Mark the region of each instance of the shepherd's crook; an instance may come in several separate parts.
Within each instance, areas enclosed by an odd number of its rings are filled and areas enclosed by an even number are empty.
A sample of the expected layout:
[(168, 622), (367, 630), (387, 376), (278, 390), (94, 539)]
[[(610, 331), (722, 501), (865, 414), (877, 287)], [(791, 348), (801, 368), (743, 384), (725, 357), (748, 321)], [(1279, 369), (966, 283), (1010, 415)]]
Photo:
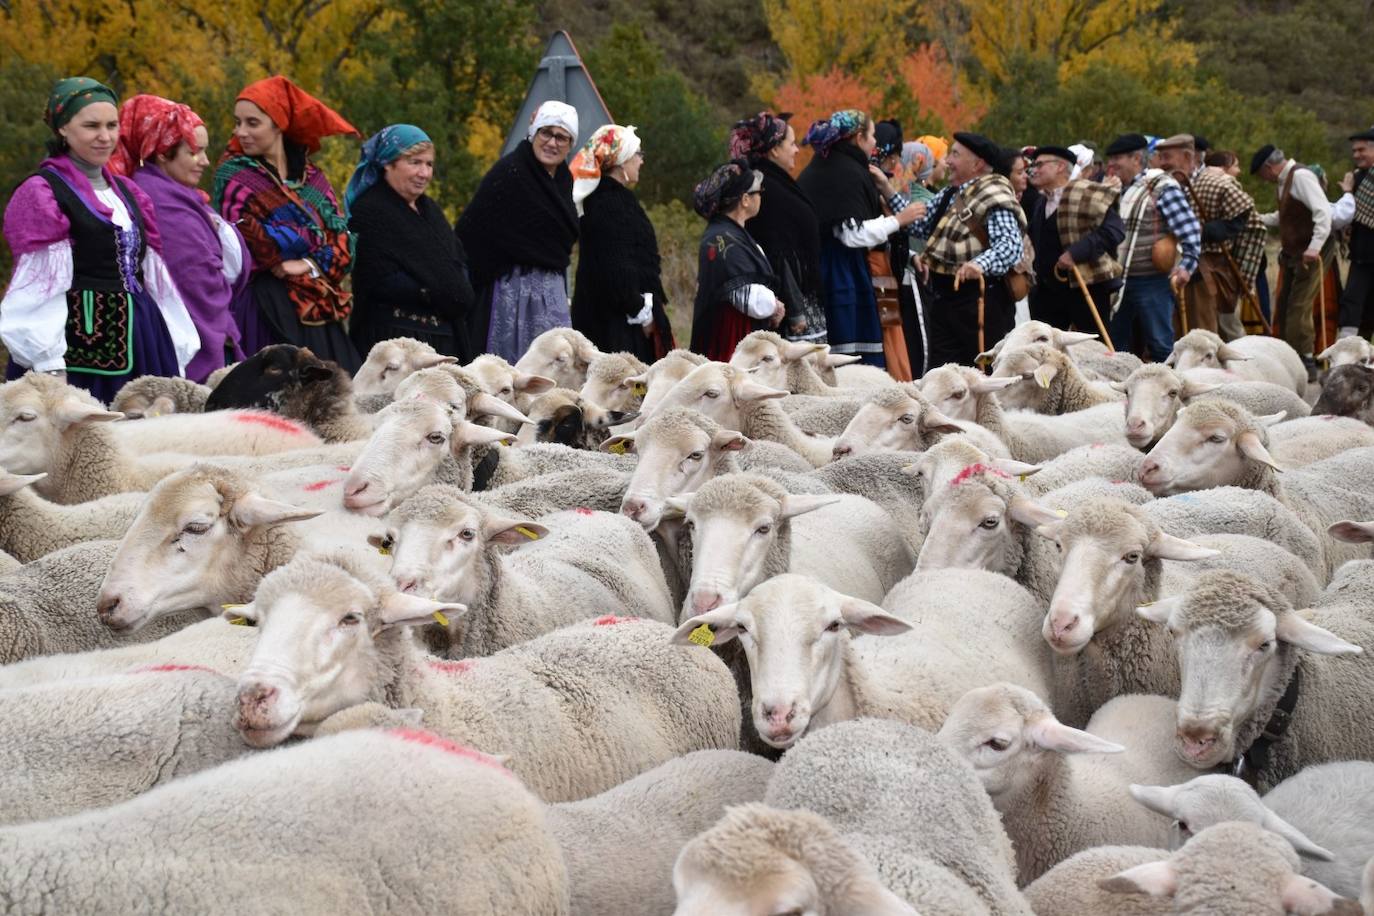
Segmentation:
[[(985, 353), (985, 280), (982, 274), (978, 275), (979, 292), (977, 306), (978, 340), (978, 353)], [(957, 273), (954, 282), (954, 291), (958, 291), (960, 283)]]
[[(1103, 341), (1107, 347), (1108, 351), (1114, 353), (1115, 349), (1109, 334), (1092, 297), (1085, 281), (1076, 263), (1070, 265), (1070, 269), (1093, 317)], [(1061, 280), (1066, 278), (1061, 275), (1061, 266), (1056, 264), (1054, 272)]]

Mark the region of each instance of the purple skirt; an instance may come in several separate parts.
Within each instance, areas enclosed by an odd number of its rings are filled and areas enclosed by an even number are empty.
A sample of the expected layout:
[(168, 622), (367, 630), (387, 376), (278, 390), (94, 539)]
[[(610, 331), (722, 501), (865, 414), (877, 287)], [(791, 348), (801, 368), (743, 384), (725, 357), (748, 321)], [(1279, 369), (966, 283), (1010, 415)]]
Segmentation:
[[(101, 402), (108, 405), (120, 389), (129, 381), (142, 375), (175, 376), (180, 375), (174, 346), (158, 306), (146, 293), (135, 293), (133, 304), (133, 365), (130, 372), (122, 375), (104, 375), (72, 370), (67, 375), (68, 384), (86, 389)], [(6, 369), (6, 380), (17, 379), (30, 370), (11, 359)]]

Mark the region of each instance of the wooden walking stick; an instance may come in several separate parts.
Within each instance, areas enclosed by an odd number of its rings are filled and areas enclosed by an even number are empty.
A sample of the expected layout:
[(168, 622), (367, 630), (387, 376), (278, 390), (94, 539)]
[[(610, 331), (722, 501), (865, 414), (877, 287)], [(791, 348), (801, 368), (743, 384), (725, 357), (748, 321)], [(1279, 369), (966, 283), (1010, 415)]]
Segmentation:
[[(981, 273), (978, 278), (979, 291), (977, 305), (978, 349), (979, 354), (986, 352), (985, 339), (985, 279)], [(953, 289), (957, 292), (961, 281), (956, 273)]]
[[(1232, 253), (1228, 250), (1225, 254), (1230, 265), (1233, 269), (1242, 286), (1242, 303), (1249, 306), (1264, 329), (1267, 336), (1273, 336), (1273, 330), (1270, 321), (1265, 318), (1254, 291), (1254, 284), (1246, 284), (1244, 276)], [(1245, 314), (1243, 309), (1241, 319), (1243, 325)]]
[(1180, 320), (1180, 327), (1183, 335), (1187, 334), (1189, 330), (1188, 326), (1187, 307), (1185, 292), (1186, 284), (1175, 284), (1171, 278), (1170, 284), (1179, 314)]
[[(1109, 334), (1077, 264), (1071, 264), (1070, 269), (1085, 300), (1103, 340), (1109, 352), (1114, 353), (1115, 349)], [(1067, 282), (1067, 276), (1062, 274), (1060, 266), (1056, 264), (1054, 271), (1056, 277)]]
[(1326, 273), (1324, 260), (1319, 260), (1319, 288), (1320, 348), (1319, 352), (1323, 352), (1328, 348), (1326, 318), (1325, 277)]

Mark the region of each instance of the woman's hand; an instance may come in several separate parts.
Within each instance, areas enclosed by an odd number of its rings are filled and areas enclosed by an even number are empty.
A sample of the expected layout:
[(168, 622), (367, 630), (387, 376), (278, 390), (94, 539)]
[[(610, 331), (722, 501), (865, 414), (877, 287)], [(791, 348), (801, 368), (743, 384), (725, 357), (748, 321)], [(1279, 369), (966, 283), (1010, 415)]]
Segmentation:
[(881, 169), (871, 163), (868, 167), (870, 175), (874, 182), (881, 192), (884, 198), (888, 198), (892, 196), (895, 191), (890, 181), (886, 175)]
[(912, 202), (896, 215), (900, 227), (905, 227), (910, 225), (925, 215), (927, 208), (924, 203), (916, 202)]
[(303, 259), (284, 260), (272, 268), (272, 273), (280, 279), (285, 279), (286, 277), (307, 275), (311, 273), (311, 266), (309, 262)]
[(785, 315), (785, 310), (784, 303), (780, 300), (778, 300), (774, 311), (770, 319), (770, 326), (776, 328), (780, 325)]

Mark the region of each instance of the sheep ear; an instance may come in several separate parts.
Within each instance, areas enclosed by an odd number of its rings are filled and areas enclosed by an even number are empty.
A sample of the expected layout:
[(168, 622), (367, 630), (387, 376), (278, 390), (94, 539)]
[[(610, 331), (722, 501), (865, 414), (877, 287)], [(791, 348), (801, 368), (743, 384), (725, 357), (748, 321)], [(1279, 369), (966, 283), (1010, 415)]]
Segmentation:
[(789, 392), (769, 387), (741, 376), (732, 387), (735, 396), (738, 401), (749, 402), (788, 397)]
[(1249, 459), (1268, 466), (1277, 472), (1283, 471), (1261, 442), (1258, 435), (1252, 431), (1246, 431), (1239, 436), (1236, 441), (1240, 452)]
[(674, 497), (668, 497), (664, 499), (660, 517), (667, 520), (684, 518), (687, 513), (693, 494), (684, 494)]
[(789, 519), (837, 503), (841, 498), (837, 495), (820, 495), (788, 494), (782, 500), (781, 519)]
[(1041, 389), (1048, 389), (1051, 383), (1058, 372), (1058, 367), (1050, 363), (1045, 363), (1038, 367), (1032, 374), (1032, 376)]
[[(729, 603), (703, 614), (688, 618), (681, 624), (670, 638), (670, 644), (680, 645), (695, 644), (709, 646), (722, 644), (736, 637), (740, 631), (736, 624), (738, 607), (738, 603)], [(703, 638), (707, 634), (699, 629), (704, 626), (709, 630), (710, 642)]]
[(878, 636), (896, 636), (913, 629), (911, 624), (888, 613), (878, 606), (866, 601), (844, 595), (840, 608), (842, 618), (852, 632)]
[(969, 387), (974, 394), (982, 395), (999, 391), (1017, 383), (1018, 379), (1005, 377), (999, 378), (983, 376)]
[(920, 424), (922, 430), (931, 433), (953, 434), (964, 432), (964, 428), (932, 407), (928, 407), (921, 415)]
[(836, 891), (835, 908), (832, 912), (850, 914), (854, 916), (919, 916), (918, 911), (909, 903), (896, 895), (883, 884), (871, 866), (866, 865), (845, 876), (842, 889)]
[(379, 551), (385, 551), (389, 552), (390, 548), (394, 543), (395, 539), (390, 533), (382, 534), (373, 533), (368, 535), (366, 539), (368, 544)]
[(984, 366), (994, 361), (999, 354), (1003, 346), (1004, 341), (999, 340), (992, 348), (977, 355), (974, 361), (974, 366)]
[(1319, 916), (1325, 914), (1345, 912), (1359, 914), (1362, 909), (1357, 905), (1337, 908), (1342, 904), (1353, 904), (1318, 882), (1299, 874), (1292, 874), (1285, 883), (1281, 892), (1281, 903), (1286, 913), (1292, 913), (1298, 916)]
[(1248, 361), (1252, 358), (1228, 344), (1223, 343), (1216, 351), (1216, 356), (1219, 362), (1244, 361)]
[(169, 397), (165, 395), (160, 395), (155, 397), (144, 414), (145, 417), (152, 418), (176, 413), (176, 406), (174, 401)]
[(828, 368), (837, 368), (854, 364), (859, 362), (862, 358), (859, 354), (845, 354), (827, 353), (825, 357), (825, 363)]
[(1184, 598), (1181, 594), (1161, 599), (1149, 604), (1138, 606), (1135, 612), (1143, 619), (1163, 625), (1167, 625), (1171, 617), (1183, 604)]
[(315, 518), (323, 513), (269, 499), (253, 491), (248, 491), (236, 499), (228, 514), (229, 521), (241, 530)]
[(434, 353), (436, 354), (426, 354), (418, 356), (415, 363), (417, 371), (445, 364), (458, 363), (457, 357)]
[(530, 418), (510, 404), (484, 392), (479, 392), (472, 397), (468, 404), (468, 408), (473, 416), (489, 416), (513, 421), (522, 424), (529, 424), (533, 422)]
[(454, 424), (450, 445), (450, 450), (456, 453), (467, 447), (482, 445), (511, 444), (516, 440), (512, 434), (494, 428), (476, 424), (463, 420)]
[(1028, 739), (1037, 746), (1044, 749), (1066, 754), (1079, 753), (1124, 753), (1124, 747), (1081, 730), (1062, 724), (1051, 715), (1045, 714), (1027, 726), (1025, 733)]
[(1055, 510), (1042, 506), (1033, 500), (1021, 495), (1017, 495), (1012, 497), (1008, 505), (1008, 513), (1013, 520), (1025, 526), (1035, 528), (1057, 524), (1064, 516), (1061, 510)]
[(1110, 388), (1120, 393), (1128, 393), (1128, 389), (1125, 381), (1110, 381), (1108, 384)]
[(1304, 834), (1266, 806), (1261, 824), (1266, 829), (1282, 837), (1290, 843), (1299, 854), (1322, 861), (1334, 861), (1335, 857), (1332, 852), (1314, 843)]
[(452, 621), (468, 611), (467, 606), (460, 603), (439, 601), (391, 590), (382, 598), (377, 617), (381, 630), (397, 627), (403, 627), (439, 623), (447, 628)]
[(1287, 410), (1267, 415), (1258, 415), (1254, 417), (1255, 421), (1261, 426), (1267, 429), (1283, 421), (1287, 414)]
[(98, 405), (93, 405), (73, 397), (68, 397), (57, 405), (54, 411), (54, 416), (59, 426), (63, 428), (89, 422), (103, 422), (121, 420), (125, 418), (123, 413), (109, 411)]
[(1043, 469), (1040, 465), (1018, 461), (1011, 459), (993, 458), (988, 461), (989, 466), (996, 470), (1016, 477), (1023, 480)]
[(783, 360), (789, 362), (800, 360), (814, 352), (818, 351), (825, 345), (797, 342), (785, 342), (780, 351)]
[(1054, 333), (1056, 341), (1057, 348), (1062, 350), (1075, 345), (1098, 339), (1098, 335), (1094, 333), (1090, 333), (1070, 331), (1065, 331), (1056, 329)]
[(321, 381), (327, 381), (333, 378), (334, 374), (334, 370), (325, 365), (306, 365), (301, 368), (298, 374), (301, 380), (307, 383)]
[(261, 618), (258, 610), (252, 602), (247, 604), (221, 604), (221, 617), (232, 623), (246, 624), (251, 623), (256, 624)]
[(1121, 872), (1114, 876), (1099, 880), (1098, 887), (1111, 893), (1144, 893), (1153, 896), (1173, 897), (1177, 889), (1177, 874), (1171, 862), (1165, 860), (1139, 865)]
[(552, 379), (542, 376), (516, 371), (513, 374), (513, 387), (522, 393), (532, 395), (544, 393), (556, 387), (556, 382)]
[(1175, 818), (1174, 803), (1179, 786), (1149, 786), (1132, 784), (1128, 786), (1131, 796), (1142, 806), (1156, 813), (1169, 818)]
[(1181, 399), (1186, 402), (1217, 390), (1221, 388), (1222, 384), (1213, 384), (1203, 383), (1185, 378), (1182, 383), (1180, 394)]
[(1040, 525), (1033, 529), (1035, 533), (1041, 537), (1052, 540), (1058, 536), (1060, 527), (1063, 521), (1056, 521), (1053, 523)]
[(1222, 555), (1220, 551), (1204, 547), (1161, 531), (1152, 538), (1146, 549), (1146, 555), (1155, 558), (1182, 561), (1196, 561)]
[(1310, 622), (1293, 610), (1278, 615), (1276, 626), (1276, 635), (1280, 640), (1318, 654), (1329, 655), (1362, 655), (1363, 649), (1359, 646), (1344, 640), (1329, 631)]
[(48, 473), (42, 473), (30, 475), (11, 474), (0, 469), (0, 496), (8, 496), (45, 478)]
[(750, 440), (741, 433), (731, 430), (721, 429), (712, 435), (710, 446), (711, 450), (719, 452), (742, 450), (746, 445), (750, 444)]
[(1344, 519), (1329, 526), (1328, 533), (1338, 540), (1353, 543), (1368, 543), (1374, 540), (1374, 521), (1358, 522)]
[(624, 454), (635, 451), (635, 437), (633, 433), (628, 433), (609, 437), (602, 444), (599, 450), (616, 454)]
[(1326, 361), (1332, 359), (1335, 355), (1337, 350), (1338, 344), (1332, 344), (1316, 356), (1316, 361)]
[(532, 521), (512, 519), (489, 514), (483, 521), (481, 528), (485, 542), (511, 546), (515, 546), (542, 539), (549, 534), (549, 529)]

